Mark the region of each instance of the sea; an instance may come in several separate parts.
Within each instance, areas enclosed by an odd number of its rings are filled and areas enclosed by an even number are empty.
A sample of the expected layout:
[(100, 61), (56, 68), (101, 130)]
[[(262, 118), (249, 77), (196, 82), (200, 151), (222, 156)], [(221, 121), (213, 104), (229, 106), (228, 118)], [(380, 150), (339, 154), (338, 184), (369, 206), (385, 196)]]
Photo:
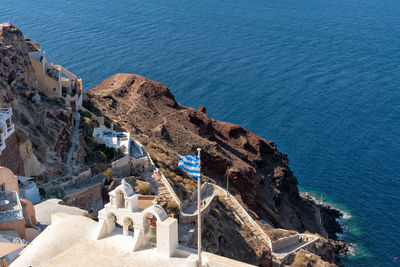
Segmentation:
[(288, 155), (291, 167), (302, 191), (310, 192), (319, 200), (323, 200), (340, 208), (346, 215), (341, 221), (345, 230), (341, 238), (355, 245), (354, 253), (341, 259), (346, 266), (400, 266), (400, 14), (400, 0), (162, 0), (80, 0), (0, 0), (0, 21), (9, 21), (21, 29), (25, 35), (38, 42), (53, 63), (62, 65), (82, 78), (86, 89), (92, 88), (110, 76), (119, 72), (140, 74), (167, 85), (180, 103), (195, 108), (203, 104), (212, 118), (242, 125), (258, 135), (275, 142), (279, 150)]

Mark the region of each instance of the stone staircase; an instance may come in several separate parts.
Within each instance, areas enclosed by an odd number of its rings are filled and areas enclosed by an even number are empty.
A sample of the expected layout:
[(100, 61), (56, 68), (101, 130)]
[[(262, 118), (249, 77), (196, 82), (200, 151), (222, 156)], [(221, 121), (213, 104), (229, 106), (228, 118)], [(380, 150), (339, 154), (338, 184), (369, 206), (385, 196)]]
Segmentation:
[[(213, 198), (214, 196), (214, 191), (212, 186), (207, 186), (206, 190), (201, 194), (201, 201), (205, 201), (205, 205), (201, 204), (201, 211), (207, 207)], [(197, 202), (197, 197), (196, 199), (189, 204), (189, 205), (184, 208), (183, 207), (182, 214), (184, 216), (190, 215), (194, 215), (198, 214), (198, 209), (196, 204)], [(197, 196), (197, 192), (196, 190), (196, 194)]]
[(226, 196), (226, 194), (224, 194), (223, 198), (224, 198), (226, 202), (231, 208), (238, 217), (239, 217), (243, 224), (247, 226), (257, 239), (261, 240), (264, 243), (270, 248), (272, 248), (271, 240), (269, 238), (258, 224), (252, 219), (250, 215), (238, 202), (233, 200), (233, 196)]
[[(274, 261), (272, 266), (281, 266), (281, 261), (287, 258), (291, 254), (302, 248), (309, 246), (320, 238), (314, 235), (306, 235), (302, 234), (302, 239), (303, 241), (295, 245), (286, 241), (294, 237), (286, 238), (282, 238), (274, 241), (274, 246), (269, 237), (261, 227), (238, 201), (223, 188), (214, 184), (208, 184), (209, 187), (202, 194), (201, 199), (206, 201), (206, 205), (202, 207), (202, 211), (209, 206), (212, 200), (215, 196), (219, 196), (220, 198), (225, 200), (235, 215), (241, 222), (244, 225), (248, 227), (255, 237), (265, 244), (271, 251)], [(158, 173), (152, 171), (148, 171), (144, 174), (146, 181), (150, 182), (151, 190), (159, 196), (169, 201), (176, 201), (181, 209), (183, 208), (181, 203), (173, 189), (165, 178), (158, 175)], [(197, 210), (195, 200), (194, 200), (189, 205), (185, 206), (181, 213), (182, 217), (189, 217), (197, 214)], [(156, 168), (150, 156), (149, 158), (153, 167)], [(277, 243), (281, 243), (279, 249), (277, 249)], [(268, 225), (273, 228), (270, 224), (266, 223)]]
[(214, 191), (220, 198), (224, 199), (229, 206), (242, 223), (248, 227), (252, 232), (256, 238), (260, 240), (265, 244), (272, 250), (272, 242), (268, 236), (251, 216), (235, 198), (229, 194), (228, 194), (226, 190), (219, 186), (212, 184)]
[[(197, 202), (197, 190), (193, 192), (191, 197), (186, 201), (182, 203), (182, 207), (180, 215), (180, 222), (184, 223), (197, 222), (198, 211)], [(204, 183), (201, 189), (201, 195), (200, 210), (202, 217), (209, 213), (213, 201), (217, 196), (213, 186), (207, 183)]]
[(152, 171), (148, 171), (145, 173), (143, 173), (143, 177), (144, 176), (146, 180), (150, 185), (151, 191), (158, 195), (158, 197), (161, 197), (168, 201), (172, 201), (175, 199), (169, 191), (165, 184), (159, 176)]

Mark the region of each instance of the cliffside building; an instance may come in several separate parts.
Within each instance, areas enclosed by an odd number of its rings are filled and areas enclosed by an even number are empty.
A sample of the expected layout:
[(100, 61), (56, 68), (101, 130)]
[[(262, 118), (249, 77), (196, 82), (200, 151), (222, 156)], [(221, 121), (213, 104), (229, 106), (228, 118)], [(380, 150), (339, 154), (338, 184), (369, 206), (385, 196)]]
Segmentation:
[(100, 144), (104, 144), (108, 147), (116, 149), (120, 149), (125, 155), (129, 154), (130, 148), (130, 133), (128, 132), (118, 132), (112, 129), (114, 127), (108, 128), (102, 124), (100, 127), (94, 128), (93, 132), (93, 136), (96, 142)]
[[(10, 169), (4, 167), (0, 167), (0, 261), (2, 264), (6, 264), (13, 260), (17, 256), (19, 251), (25, 246), (26, 241), (24, 240), (31, 241), (39, 234), (34, 208), (32, 203), (26, 200), (19, 198), (19, 194), (18, 179)], [(10, 244), (1, 245), (1, 242)], [(16, 246), (12, 244), (20, 244)], [(12, 246), (13, 250), (9, 250)]]
[(15, 133), (15, 127), (12, 118), (13, 113), (11, 108), (0, 108), (0, 165), (8, 168), (16, 174), (19, 175), (23, 175), (25, 174), (23, 161), (20, 152), (19, 147)]
[(36, 80), (34, 86), (47, 96), (51, 98), (59, 98), (64, 99), (67, 106), (71, 106), (75, 110), (79, 110), (82, 105), (83, 97), (83, 89), (82, 80), (65, 68), (59, 65), (53, 65), (47, 58), (45, 52), (38, 51), (29, 53), (29, 58), (31, 62)]
[(10, 108), (0, 108), (0, 156), (2, 151), (6, 149), (6, 139), (11, 136), (12, 132), (13, 134), (15, 130), (14, 122), (13, 124), (11, 117), (12, 117), (12, 109)]
[(142, 147), (139, 143), (132, 139), (130, 139), (130, 132), (118, 132), (112, 129), (114, 127), (108, 128), (102, 124), (101, 126), (93, 130), (93, 137), (97, 143), (104, 144), (108, 147), (116, 149), (120, 149), (124, 154), (122, 158), (115, 161), (111, 163), (112, 169), (112, 174), (119, 176), (128, 176), (140, 173), (148, 169), (149, 165), (149, 160)]

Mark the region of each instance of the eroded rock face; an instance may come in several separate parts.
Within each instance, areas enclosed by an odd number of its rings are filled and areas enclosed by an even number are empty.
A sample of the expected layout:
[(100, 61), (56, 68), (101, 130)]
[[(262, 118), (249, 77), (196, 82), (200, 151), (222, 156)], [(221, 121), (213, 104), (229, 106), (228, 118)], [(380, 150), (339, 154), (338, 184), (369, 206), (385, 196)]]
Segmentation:
[(185, 107), (177, 103), (168, 88), (164, 85), (141, 76), (132, 74), (115, 74), (88, 92), (91, 103), (118, 126), (130, 131), (134, 137), (145, 143), (150, 141), (159, 145), (171, 156), (167, 158), (155, 158), (160, 162), (170, 166), (176, 166), (177, 159), (176, 154), (195, 154), (197, 146), (202, 148), (202, 175), (220, 185), (225, 186), (227, 177), (230, 182), (230, 190), (240, 196), (245, 204), (262, 218), (280, 227), (302, 231), (306, 230), (326, 236), (326, 232), (320, 225), (316, 218), (316, 209), (308, 202), (304, 201), (299, 195), (297, 184), (297, 180), (288, 166), (288, 159), (286, 155), (278, 151), (275, 144), (271, 141), (261, 138), (244, 128), (227, 122), (223, 122), (212, 119), (205, 113), (203, 107), (199, 110)]
[(0, 23), (0, 107), (13, 107), (13, 119), (15, 126), (20, 151), (26, 175), (54, 175), (64, 171), (64, 166), (62, 160), (62, 155), (67, 149), (72, 131), (73, 118), (71, 110), (66, 109), (60, 101), (55, 99), (50, 99), (45, 96), (40, 95), (38, 90), (34, 88), (36, 84), (28, 54), (30, 52), (39, 51), (39, 45), (24, 36), (20, 30), (14, 26), (8, 23)]
[(32, 144), (29, 140), (25, 140), (27, 141), (19, 143), (19, 148), (22, 159), (24, 163), (24, 166), (25, 176), (36, 176), (41, 175), (44, 171), (45, 173), (45, 166), (39, 162), (32, 149)]

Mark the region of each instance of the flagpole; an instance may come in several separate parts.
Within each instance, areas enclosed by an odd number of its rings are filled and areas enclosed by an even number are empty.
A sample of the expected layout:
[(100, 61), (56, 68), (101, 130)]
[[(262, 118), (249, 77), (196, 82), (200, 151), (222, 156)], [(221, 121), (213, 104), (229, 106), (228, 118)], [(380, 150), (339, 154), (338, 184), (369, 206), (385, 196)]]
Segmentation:
[(198, 179), (198, 199), (197, 203), (198, 209), (198, 264), (199, 262), (198, 266), (200, 267), (202, 266), (201, 257), (201, 194), (200, 190), (201, 176), (201, 161), (200, 154), (201, 148), (197, 148), (199, 161), (200, 176)]

